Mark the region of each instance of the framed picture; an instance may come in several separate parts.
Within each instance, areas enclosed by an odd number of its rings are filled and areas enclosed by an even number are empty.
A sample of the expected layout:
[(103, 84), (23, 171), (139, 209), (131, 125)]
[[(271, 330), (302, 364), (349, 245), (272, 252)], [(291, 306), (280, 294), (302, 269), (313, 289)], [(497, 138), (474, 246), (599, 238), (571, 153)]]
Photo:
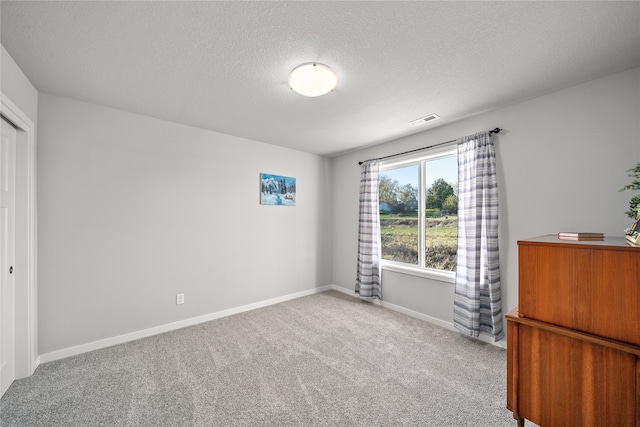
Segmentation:
[(625, 230), (625, 237), (627, 241), (631, 244), (635, 246), (640, 246), (640, 220), (638, 220), (627, 230)]
[(270, 174), (262, 173), (260, 175), (261, 187), (260, 204), (265, 205), (296, 206), (296, 178), (282, 176)]

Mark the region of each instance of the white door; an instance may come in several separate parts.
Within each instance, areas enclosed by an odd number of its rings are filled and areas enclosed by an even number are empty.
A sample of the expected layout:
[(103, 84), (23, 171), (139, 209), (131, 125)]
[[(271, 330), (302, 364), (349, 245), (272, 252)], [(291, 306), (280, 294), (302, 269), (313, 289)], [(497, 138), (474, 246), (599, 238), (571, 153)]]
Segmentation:
[(15, 177), (16, 155), (16, 129), (1, 118), (0, 128), (1, 132), (0, 147), (0, 396), (4, 393), (15, 379), (15, 273), (14, 269), (15, 255)]

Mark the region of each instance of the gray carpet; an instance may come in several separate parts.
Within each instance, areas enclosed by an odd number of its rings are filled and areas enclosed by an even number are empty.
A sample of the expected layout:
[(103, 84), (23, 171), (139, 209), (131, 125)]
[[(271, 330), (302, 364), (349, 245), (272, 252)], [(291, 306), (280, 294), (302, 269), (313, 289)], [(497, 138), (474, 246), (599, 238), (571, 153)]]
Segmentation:
[(333, 291), (329, 291), (171, 332), (41, 365), (32, 377), (14, 382), (0, 402), (0, 425), (5, 426), (424, 426), (466, 426), (483, 427), (516, 426), (511, 414), (505, 407), (505, 350)]

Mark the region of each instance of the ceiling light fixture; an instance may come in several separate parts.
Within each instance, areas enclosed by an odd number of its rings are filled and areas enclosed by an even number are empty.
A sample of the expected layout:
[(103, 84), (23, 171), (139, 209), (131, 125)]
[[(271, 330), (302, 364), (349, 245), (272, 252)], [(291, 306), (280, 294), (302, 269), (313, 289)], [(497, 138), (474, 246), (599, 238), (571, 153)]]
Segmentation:
[(307, 97), (315, 97), (323, 95), (332, 91), (337, 87), (337, 76), (333, 70), (327, 66), (316, 62), (312, 62), (299, 65), (290, 73), (288, 80), (289, 87), (296, 92)]

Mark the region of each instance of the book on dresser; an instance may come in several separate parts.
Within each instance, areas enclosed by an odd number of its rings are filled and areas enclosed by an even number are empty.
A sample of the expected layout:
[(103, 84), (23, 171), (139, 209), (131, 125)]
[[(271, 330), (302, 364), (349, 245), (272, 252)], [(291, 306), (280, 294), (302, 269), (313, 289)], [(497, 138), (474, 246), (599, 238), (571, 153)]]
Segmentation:
[(604, 240), (604, 233), (592, 232), (558, 232), (558, 238), (564, 240), (578, 240), (576, 241), (585, 240)]

